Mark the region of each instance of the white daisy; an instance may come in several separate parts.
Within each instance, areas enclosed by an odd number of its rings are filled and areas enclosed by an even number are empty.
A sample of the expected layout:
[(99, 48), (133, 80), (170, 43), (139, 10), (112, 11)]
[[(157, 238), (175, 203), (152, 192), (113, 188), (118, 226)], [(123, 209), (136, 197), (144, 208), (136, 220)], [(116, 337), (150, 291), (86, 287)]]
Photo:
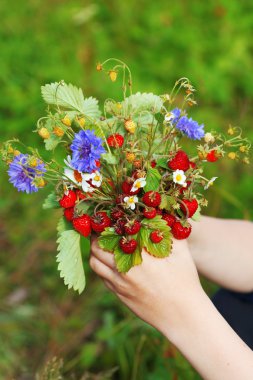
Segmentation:
[(186, 177), (183, 170), (181, 170), (177, 169), (177, 170), (173, 172), (173, 182), (182, 186), (185, 187), (187, 186), (186, 179)]
[(91, 180), (92, 180), (91, 182), (93, 186), (100, 187), (102, 182), (102, 176), (99, 171), (95, 171), (95, 172), (91, 174)]
[(136, 180), (135, 181), (132, 186), (131, 191), (132, 192), (134, 192), (141, 188), (143, 188), (146, 184), (146, 179), (142, 177), (143, 178), (139, 178)]
[(138, 197), (136, 196), (128, 196), (130, 197), (126, 197), (125, 196), (124, 201), (128, 207), (129, 208), (133, 210), (135, 209), (135, 203), (139, 202), (138, 201)]
[(208, 189), (212, 184), (213, 186), (214, 181), (219, 177), (212, 177), (204, 187), (204, 190)]
[(78, 186), (81, 186), (83, 191), (86, 192), (90, 192), (94, 191), (94, 190), (87, 181), (91, 179), (91, 174), (87, 173), (82, 173), (77, 170), (74, 169), (71, 165), (71, 158), (69, 155), (65, 161), (64, 159), (64, 161), (67, 166), (64, 170), (64, 179), (68, 178), (72, 183), (72, 184), (68, 185), (68, 188), (73, 188), (73, 184), (75, 184)]
[(171, 122), (175, 117), (175, 115), (171, 112), (170, 112), (166, 114), (164, 120), (166, 122)]

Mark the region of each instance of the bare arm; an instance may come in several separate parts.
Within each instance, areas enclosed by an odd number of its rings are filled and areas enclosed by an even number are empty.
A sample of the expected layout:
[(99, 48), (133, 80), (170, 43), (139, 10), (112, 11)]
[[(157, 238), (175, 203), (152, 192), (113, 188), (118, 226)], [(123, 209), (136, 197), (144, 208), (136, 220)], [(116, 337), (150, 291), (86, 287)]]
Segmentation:
[(192, 233), (188, 241), (192, 256), (199, 272), (211, 280), (224, 287), (241, 292), (249, 292), (253, 291), (253, 223), (241, 220), (228, 220), (202, 216), (200, 222), (192, 222), (193, 226)]
[(131, 309), (136, 315), (156, 328), (172, 342), (173, 342), (205, 380), (236, 380), (240, 379), (253, 380), (253, 353), (244, 342), (240, 339), (215, 308), (201, 287), (195, 266), (188, 249), (186, 241), (175, 241), (172, 254), (168, 258), (160, 259), (154, 258), (143, 251), (143, 264), (133, 268), (126, 274), (121, 274), (116, 271), (113, 255), (99, 248), (95, 238), (92, 243), (92, 252), (90, 264), (94, 271), (101, 276), (107, 287), (115, 293), (123, 303)]

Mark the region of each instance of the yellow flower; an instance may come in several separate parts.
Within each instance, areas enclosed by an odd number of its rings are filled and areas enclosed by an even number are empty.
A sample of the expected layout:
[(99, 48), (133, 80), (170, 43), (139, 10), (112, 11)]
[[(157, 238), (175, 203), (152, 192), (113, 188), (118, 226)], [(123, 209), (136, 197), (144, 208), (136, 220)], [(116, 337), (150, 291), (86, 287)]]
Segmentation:
[(235, 131), (235, 129), (234, 128), (230, 126), (228, 129), (227, 133), (230, 135), (234, 135)]
[(61, 120), (63, 124), (67, 126), (68, 127), (72, 126), (71, 125), (71, 120), (70, 119), (66, 114), (65, 117)]
[(228, 158), (232, 159), (230, 160), (235, 160), (237, 158), (237, 154), (234, 152), (229, 152), (228, 154)]
[(110, 78), (112, 82), (115, 82), (117, 78), (117, 72), (114, 70), (110, 70), (109, 73), (108, 72)]
[(38, 134), (44, 139), (48, 139), (50, 136), (50, 134), (48, 130), (46, 129), (48, 128), (43, 127), (39, 129)]

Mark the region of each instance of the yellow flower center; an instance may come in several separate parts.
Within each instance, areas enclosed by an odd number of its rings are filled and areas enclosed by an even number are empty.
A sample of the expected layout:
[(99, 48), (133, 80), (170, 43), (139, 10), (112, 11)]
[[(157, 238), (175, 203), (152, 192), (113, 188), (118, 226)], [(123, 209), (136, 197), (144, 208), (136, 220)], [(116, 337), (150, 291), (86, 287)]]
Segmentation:
[(98, 175), (97, 174), (94, 178), (95, 181), (100, 181), (100, 176)]
[(132, 197), (130, 197), (128, 201), (130, 203), (134, 203), (134, 198)]
[(177, 174), (176, 177), (176, 181), (179, 181), (177, 182), (181, 181), (182, 177), (181, 174)]

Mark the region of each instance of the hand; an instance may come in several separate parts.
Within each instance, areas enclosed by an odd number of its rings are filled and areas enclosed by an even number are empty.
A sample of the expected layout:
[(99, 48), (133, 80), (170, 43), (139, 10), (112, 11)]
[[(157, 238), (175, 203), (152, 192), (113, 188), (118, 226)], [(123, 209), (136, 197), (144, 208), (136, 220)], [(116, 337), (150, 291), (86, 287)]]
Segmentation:
[(162, 332), (166, 329), (167, 332), (168, 323), (174, 326), (174, 320), (184, 316), (187, 311), (191, 301), (202, 288), (201, 287), (196, 269), (188, 249), (187, 240), (181, 241), (175, 240), (173, 243), (173, 249), (171, 255), (165, 258), (156, 258), (151, 256), (143, 249), (142, 254), (143, 260), (142, 264), (134, 267), (126, 274), (118, 273), (116, 267), (113, 254), (105, 251), (98, 246), (97, 238), (92, 238), (90, 263), (91, 267), (103, 280), (106, 286), (118, 296), (120, 300), (142, 319), (155, 327)]

